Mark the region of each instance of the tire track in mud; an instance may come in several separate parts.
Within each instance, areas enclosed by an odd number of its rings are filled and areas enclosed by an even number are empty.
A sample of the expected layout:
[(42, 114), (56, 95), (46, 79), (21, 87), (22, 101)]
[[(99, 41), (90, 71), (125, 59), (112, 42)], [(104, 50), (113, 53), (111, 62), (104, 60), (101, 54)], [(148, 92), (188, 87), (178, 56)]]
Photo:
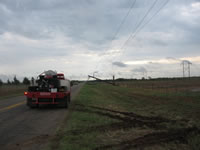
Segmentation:
[[(97, 147), (95, 150), (103, 149), (110, 149), (110, 148), (126, 150), (133, 148), (143, 148), (148, 146), (155, 145), (162, 143), (167, 143), (176, 141), (182, 143), (187, 143), (187, 139), (188, 135), (193, 134), (200, 135), (200, 130), (196, 127), (191, 127), (172, 129), (166, 127), (163, 123), (167, 123), (172, 125), (176, 125), (179, 121), (175, 120), (172, 120), (165, 118), (157, 116), (153, 116), (151, 117), (139, 115), (132, 112), (125, 112), (104, 108), (93, 106), (87, 106), (79, 104), (75, 104), (74, 112), (75, 111), (76, 111), (95, 114), (106, 117), (116, 120), (116, 122), (109, 124), (106, 125), (92, 126), (88, 128), (82, 129), (72, 130), (67, 133), (68, 134), (78, 135), (83, 134), (94, 132), (101, 132), (115, 131), (122, 130), (127, 131), (131, 129), (132, 128), (141, 128), (151, 129), (155, 132), (149, 133), (141, 137), (131, 139), (127, 140), (123, 140), (120, 142), (116, 144), (105, 145)], [(189, 120), (181, 120), (182, 121), (186, 122)]]
[(176, 141), (182, 143), (187, 143), (187, 139), (186, 141), (188, 135), (193, 133), (200, 134), (200, 130), (199, 129), (195, 127), (190, 127), (192, 128), (186, 128), (175, 130), (171, 130), (160, 132), (151, 133), (146, 135), (145, 136), (134, 139), (130, 139), (130, 140), (123, 141), (117, 144), (112, 144), (98, 147), (94, 150), (103, 150), (111, 148), (114, 148), (122, 150), (128, 150), (134, 148), (144, 148), (148, 146), (164, 143), (172, 142)]

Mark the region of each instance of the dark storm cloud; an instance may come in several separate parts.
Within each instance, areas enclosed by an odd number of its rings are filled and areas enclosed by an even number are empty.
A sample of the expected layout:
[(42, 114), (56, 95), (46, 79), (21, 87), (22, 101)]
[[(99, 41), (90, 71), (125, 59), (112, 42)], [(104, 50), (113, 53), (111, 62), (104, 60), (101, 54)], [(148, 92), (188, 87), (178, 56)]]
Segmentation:
[[(132, 3), (133, 2), (129, 0), (121, 1), (114, 1), (116, 0), (109, 1), (105, 0), (101, 1), (90, 1), (92, 0), (85, 1), (79, 0), (75, 1), (71, 0), (58, 0), (60, 1), (52, 0), (20, 0), (2, 0), (0, 3), (7, 11), (7, 12), (1, 14), (2, 21), (5, 25), (1, 28), (4, 32), (8, 31), (13, 32), (20, 34), (29, 38), (37, 39), (44, 38), (51, 38), (55, 32), (60, 32), (63, 34), (72, 38), (74, 43), (87, 41), (90, 44), (88, 48), (92, 50), (98, 50), (102, 49), (105, 44), (109, 44), (121, 21), (126, 14)], [(136, 26), (139, 18), (141, 18), (144, 11), (152, 3), (145, 0), (142, 2), (137, 1), (132, 11), (126, 21), (123, 27), (116, 39), (124, 35), (129, 34), (132, 29)]]
[[(72, 38), (74, 43), (78, 42), (81, 43), (87, 42), (90, 44), (87, 45), (90, 50), (100, 50), (110, 42), (115, 32), (130, 6), (132, 2), (128, 0), (124, 1), (93, 1), (89, 0), (85, 1), (79, 0), (76, 1), (72, 0), (34, 0), (1, 0), (0, 5), (0, 28), (0, 33), (7, 32), (5, 31), (14, 32), (30, 38), (36, 39), (45, 38), (51, 38), (56, 32), (60, 32), (63, 34)], [(170, 12), (170, 16), (160, 17), (158, 15), (159, 20), (154, 20), (155, 22), (150, 26), (150, 30), (153, 32), (154, 30), (159, 31), (160, 29), (167, 32), (171, 28), (177, 31), (184, 31), (185, 41), (180, 43), (191, 42), (195, 43), (199, 41), (199, 29), (200, 27), (197, 23), (196, 27), (190, 26), (190, 23), (180, 21), (179, 19), (172, 15), (172, 14), (177, 12)], [(124, 35), (128, 36), (129, 33), (135, 29), (139, 21), (152, 3), (146, 0), (141, 1), (136, 1), (136, 4), (125, 23), (117, 38)], [(165, 46), (169, 43), (161, 39), (151, 39), (150, 44), (161, 46)], [(188, 1), (183, 3), (182, 5), (180, 0), (172, 1), (176, 4), (180, 4), (180, 6), (188, 4), (195, 1)], [(162, 3), (159, 0), (154, 11), (157, 10)], [(168, 10), (171, 6), (174, 11), (172, 4), (168, 6)], [(158, 25), (155, 21), (159, 21)]]
[[(61, 32), (67, 36), (72, 37), (76, 42), (87, 41), (98, 44), (103, 44), (107, 40), (112, 38), (111, 33), (113, 33), (112, 28), (116, 28), (118, 24), (119, 19), (121, 19), (123, 15), (122, 15), (126, 10), (125, 8), (119, 9), (120, 5), (123, 4), (122, 6), (127, 5), (128, 8), (128, 1), (115, 3), (114, 1), (85, 1), (77, 0), (79, 1), (67, 0), (69, 1), (63, 0), (58, 1), (54, 0), (34, 0), (24, 0), (20, 1), (16, 0), (2, 0), (0, 3), (1, 6), (5, 8), (4, 10), (0, 10), (5, 12), (0, 14), (2, 22), (5, 24), (3, 28), (4, 32), (9, 31), (18, 33), (29, 38), (45, 38), (49, 37), (52, 32)], [(111, 23), (110, 21), (111, 17), (112, 19)]]
[[(1, 22), (2, 30), (16, 32), (25, 36), (32, 38), (49, 37), (52, 32), (60, 31), (73, 38), (78, 42), (84, 40), (89, 41), (92, 43), (103, 44), (111, 39), (113, 34), (117, 28), (120, 22), (129, 8), (132, 1), (105, 1), (93, 1), (89, 0), (85, 1), (79, 0), (58, 0), (60, 1), (52, 0), (1, 0), (0, 4), (4, 9), (4, 13), (1, 13)], [(131, 25), (135, 26), (137, 19), (134, 17), (139, 16), (145, 12), (148, 7), (150, 6), (151, 2), (144, 0), (142, 1), (137, 1), (135, 7), (130, 15), (129, 20), (125, 23), (130, 24), (130, 26), (127, 26), (128, 30), (124, 28), (122, 32), (126, 33), (131, 30)], [(169, 24), (169, 20), (165, 21), (164, 20), (162, 25)], [(156, 44), (164, 44), (166, 43), (156, 41)], [(174, 3), (179, 3), (182, 1), (176, 1)], [(171, 16), (173, 20), (173, 15)], [(181, 23), (182, 27), (184, 25)], [(179, 27), (178, 23), (176, 23)], [(5, 8), (7, 11), (6, 13)]]

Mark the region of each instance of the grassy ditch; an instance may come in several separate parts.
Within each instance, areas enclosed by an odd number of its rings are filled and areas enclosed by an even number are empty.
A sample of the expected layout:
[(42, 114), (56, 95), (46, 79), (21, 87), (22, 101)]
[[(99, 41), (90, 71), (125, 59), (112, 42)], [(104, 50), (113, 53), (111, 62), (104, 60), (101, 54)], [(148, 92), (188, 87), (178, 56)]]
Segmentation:
[(73, 103), (68, 117), (59, 131), (55, 139), (53, 139), (51, 145), (50, 144), (51, 149), (66, 150), (102, 150), (111, 149), (115, 150), (144, 149), (155, 149), (159, 150), (176, 149), (180, 149), (187, 150), (189, 149), (200, 150), (200, 101), (199, 92), (196, 92), (186, 97), (181, 94), (174, 96), (174, 93), (162, 94), (157, 89), (153, 89), (138, 88), (131, 86), (127, 86), (125, 87), (108, 85), (103, 83), (98, 83), (96, 84), (86, 84), (82, 89), (76, 99)]
[(23, 95), (24, 91), (28, 90), (27, 89), (27, 86), (25, 85), (3, 85), (1, 86), (0, 87), (0, 100), (5, 99), (11, 97)]

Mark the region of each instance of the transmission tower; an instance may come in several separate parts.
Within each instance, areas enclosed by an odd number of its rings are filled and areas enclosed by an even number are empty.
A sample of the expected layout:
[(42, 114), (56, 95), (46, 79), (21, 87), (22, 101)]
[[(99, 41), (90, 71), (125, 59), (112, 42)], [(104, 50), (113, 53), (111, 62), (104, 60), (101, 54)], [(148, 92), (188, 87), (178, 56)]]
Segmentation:
[[(192, 65), (192, 63), (191, 62), (187, 60), (183, 60), (181, 63), (183, 71), (183, 79), (185, 77), (190, 77), (191, 72), (190, 71), (190, 65)], [(187, 75), (188, 75), (189, 76), (187, 76)]]

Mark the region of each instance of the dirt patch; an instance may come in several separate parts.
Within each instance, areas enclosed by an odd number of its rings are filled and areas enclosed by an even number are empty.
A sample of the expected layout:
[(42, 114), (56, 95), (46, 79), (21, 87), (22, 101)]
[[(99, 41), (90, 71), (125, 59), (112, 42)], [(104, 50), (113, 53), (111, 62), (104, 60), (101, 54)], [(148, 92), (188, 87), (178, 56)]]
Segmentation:
[[(122, 136), (122, 140), (118, 143), (97, 147), (96, 150), (101, 149), (108, 149), (110, 148), (128, 150), (126, 149), (137, 148), (143, 148), (148, 146), (155, 145), (163, 143), (174, 142), (176, 141), (182, 143), (187, 143), (187, 136), (191, 134), (191, 133), (200, 134), (199, 128), (193, 127), (177, 129), (167, 129), (169, 128), (162, 124), (164, 123), (171, 124), (175, 124), (178, 122), (175, 120), (169, 120), (169, 119), (157, 116), (153, 116), (151, 117), (139, 115), (135, 113), (131, 112), (125, 112), (104, 108), (93, 106), (88, 106), (77, 104), (76, 105), (74, 111), (79, 111), (85, 113), (90, 113), (95, 114), (106, 117), (116, 120), (116, 122), (109, 124), (105, 125), (93, 126), (83, 129), (83, 128), (79, 130), (72, 130), (67, 133), (70, 134), (77, 135), (94, 132), (98, 132), (103, 133), (116, 131), (121, 130), (128, 132), (133, 128), (144, 129), (149, 129), (153, 130), (153, 133), (147, 133), (146, 135), (136, 138), (125, 140), (124, 141)], [(189, 120), (180, 120), (186, 122)]]
[(195, 88), (190, 90), (193, 92), (200, 92), (200, 88)]
[(186, 128), (174, 130), (172, 130), (161, 132), (157, 132), (145, 135), (143, 137), (135, 138), (137, 139), (132, 139), (125, 141), (123, 141), (117, 144), (106, 145), (98, 147), (94, 150), (103, 150), (107, 149), (112, 148), (123, 150), (126, 150), (134, 148), (141, 148), (139, 149), (149, 146), (164, 143), (173, 142), (171, 141), (175, 142), (176, 141), (182, 143), (187, 143), (187, 136), (191, 134), (200, 134), (200, 130), (196, 129), (198, 128), (192, 127), (194, 128)]
[(140, 120), (152, 121), (161, 122), (168, 122), (173, 120), (169, 120), (169, 119), (157, 116), (150, 117), (139, 115), (135, 113), (131, 112), (125, 112), (113, 110), (105, 108), (98, 107), (94, 106), (88, 106), (95, 109), (106, 111), (109, 112), (111, 112), (124, 115), (129, 117), (141, 119)]
[(117, 130), (121, 129), (126, 130), (130, 128), (135, 128), (139, 127), (139, 128), (143, 127), (145, 128), (162, 129), (166, 127), (160, 124), (162, 123), (169, 122), (174, 122), (171, 120), (169, 120), (165, 118), (157, 117), (149, 117), (138, 115), (132, 112), (124, 112), (107, 109), (93, 106), (86, 107), (83, 105), (76, 105), (76, 109), (75, 107), (74, 111), (80, 111), (82, 112), (95, 114), (106, 117), (116, 120), (116, 123), (114, 123), (106, 125), (97, 126), (93, 126), (88, 129), (82, 129), (78, 130), (70, 131), (71, 132), (74, 134), (86, 133), (96, 131), (104, 131), (104, 132), (108, 130)]

